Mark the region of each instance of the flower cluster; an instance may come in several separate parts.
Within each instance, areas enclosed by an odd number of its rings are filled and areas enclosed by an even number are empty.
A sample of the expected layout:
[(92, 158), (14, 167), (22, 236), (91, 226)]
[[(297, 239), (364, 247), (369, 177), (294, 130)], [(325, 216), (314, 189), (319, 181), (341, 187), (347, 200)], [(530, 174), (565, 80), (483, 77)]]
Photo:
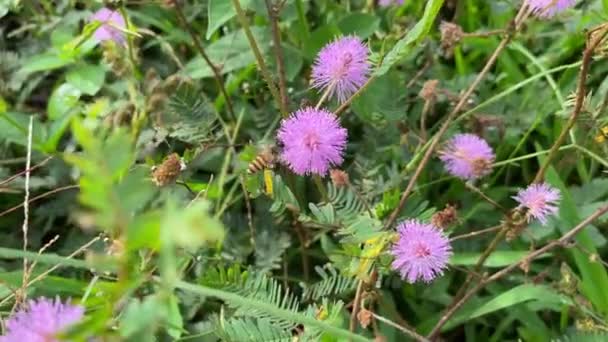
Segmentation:
[(312, 174), (326, 175), (331, 165), (340, 165), (343, 160), (343, 152), (345, 148), (347, 139), (347, 130), (342, 127), (334, 114), (324, 109), (319, 110), (310, 107), (299, 110), (283, 121), (276, 137), (283, 146), (281, 158), (290, 168), (294, 172), (299, 175)]
[(0, 337), (0, 342), (13, 342), (17, 341), (28, 342), (59, 342), (57, 335), (66, 330), (66, 328), (79, 322), (84, 317), (84, 308), (80, 306), (63, 303), (57, 298), (53, 300), (45, 298), (40, 298), (37, 300), (32, 300), (28, 302), (27, 307), (23, 310), (19, 311), (6, 321), (6, 334)]
[(328, 92), (328, 96), (336, 95), (339, 102), (343, 103), (363, 85), (367, 81), (370, 68), (370, 64), (368, 60), (369, 49), (358, 37), (352, 36), (346, 36), (338, 39), (327, 45), (319, 52), (312, 69), (312, 86), (323, 91)]
[(445, 149), (440, 153), (440, 157), (449, 173), (456, 177), (466, 180), (474, 180), (486, 175), (490, 172), (495, 158), (494, 152), (487, 142), (478, 136), (471, 134), (458, 134), (451, 139), (447, 144)]
[(100, 22), (101, 24), (94, 33), (94, 37), (100, 42), (109, 41), (113, 41), (118, 44), (123, 45), (125, 42), (125, 35), (123, 31), (125, 30), (126, 26), (125, 20), (120, 12), (111, 10), (107, 8), (102, 8), (93, 14), (90, 20)]
[(426, 282), (430, 282), (436, 277), (443, 274), (449, 259), (452, 254), (452, 249), (448, 239), (441, 230), (430, 224), (425, 224), (416, 220), (406, 220), (397, 226), (398, 236), (398, 241), (393, 247), (391, 253), (395, 258), (391, 266), (398, 271), (404, 279), (410, 283), (414, 283), (419, 280)]
[(537, 219), (544, 225), (546, 224), (549, 216), (554, 215), (558, 212), (558, 205), (561, 197), (559, 190), (545, 183), (538, 184), (532, 184), (525, 189), (521, 189), (514, 198), (519, 204), (518, 209), (525, 209), (527, 220)]

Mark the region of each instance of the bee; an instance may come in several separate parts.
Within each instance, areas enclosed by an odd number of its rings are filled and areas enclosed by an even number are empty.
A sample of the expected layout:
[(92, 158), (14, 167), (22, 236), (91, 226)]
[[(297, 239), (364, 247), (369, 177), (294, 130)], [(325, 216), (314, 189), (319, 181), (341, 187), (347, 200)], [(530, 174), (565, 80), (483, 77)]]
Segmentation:
[(266, 148), (260, 152), (249, 164), (247, 170), (248, 174), (253, 174), (263, 170), (269, 169), (273, 169), (275, 164), (276, 158), (275, 154), (272, 148)]
[(605, 127), (600, 128), (599, 133), (596, 135), (595, 140), (598, 143), (603, 143), (607, 141), (608, 141), (608, 125), (604, 126)]

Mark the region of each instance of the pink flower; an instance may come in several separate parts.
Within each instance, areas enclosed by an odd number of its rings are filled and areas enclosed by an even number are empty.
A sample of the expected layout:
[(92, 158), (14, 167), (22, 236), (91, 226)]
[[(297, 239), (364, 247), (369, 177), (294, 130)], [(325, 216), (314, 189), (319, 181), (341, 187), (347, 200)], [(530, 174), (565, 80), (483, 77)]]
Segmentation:
[(465, 180), (472, 180), (480, 178), (490, 173), (495, 157), (494, 153), (492, 149), (484, 139), (472, 134), (458, 134), (451, 139), (444, 150), (440, 152), (440, 159), (444, 162), (444, 166), (450, 174)]
[(380, 6), (385, 7), (393, 5), (402, 5), (404, 2), (404, 0), (379, 0), (378, 3)]
[(328, 44), (319, 52), (312, 69), (312, 86), (323, 91), (328, 91), (330, 97), (336, 95), (339, 102), (343, 103), (363, 85), (367, 81), (370, 68), (370, 64), (368, 61), (368, 48), (358, 37), (352, 36), (347, 36), (336, 40)]
[(557, 206), (560, 200), (560, 191), (544, 183), (540, 184), (533, 184), (524, 189), (520, 190), (514, 198), (519, 204), (518, 208), (522, 208), (527, 210), (526, 214), (529, 221), (533, 219), (538, 219), (544, 226), (547, 222), (548, 216), (554, 215), (559, 211)]
[(528, 4), (532, 10), (537, 16), (546, 18), (551, 17), (575, 5), (576, 0), (527, 0)]
[(448, 260), (452, 254), (452, 250), (448, 239), (441, 230), (430, 224), (424, 224), (417, 220), (406, 220), (397, 227), (399, 238), (397, 242), (393, 247), (391, 253), (395, 258), (392, 264), (392, 268), (398, 271), (405, 280), (410, 283), (414, 283), (419, 280), (429, 282), (438, 276), (443, 274), (443, 272), (447, 267)]
[(0, 337), (0, 342), (59, 342), (56, 336), (70, 326), (79, 322), (84, 317), (84, 307), (72, 305), (68, 303), (63, 304), (58, 297), (54, 301), (46, 298), (40, 298), (37, 300), (32, 300), (28, 302), (27, 308), (17, 312), (6, 321), (6, 332), (4, 336)]
[(339, 165), (344, 160), (342, 156), (347, 143), (347, 130), (342, 127), (334, 114), (324, 109), (319, 110), (309, 107), (298, 110), (282, 122), (277, 135), (278, 140), (284, 146), (280, 157), (290, 168), (295, 173), (301, 175), (313, 173), (323, 175), (327, 173), (331, 165)]
[(102, 8), (95, 13), (90, 17), (90, 21), (99, 21), (101, 24), (94, 33), (94, 37), (101, 42), (110, 40), (122, 45), (125, 43), (125, 33), (120, 29), (125, 29), (126, 25), (123, 17), (120, 12), (111, 10), (107, 8)]

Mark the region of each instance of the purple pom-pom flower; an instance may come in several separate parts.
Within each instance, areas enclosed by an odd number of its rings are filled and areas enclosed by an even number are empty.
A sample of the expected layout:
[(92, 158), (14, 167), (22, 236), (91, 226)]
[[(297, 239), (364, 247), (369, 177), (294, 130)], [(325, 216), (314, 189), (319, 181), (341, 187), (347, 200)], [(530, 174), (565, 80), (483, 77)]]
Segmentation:
[(547, 18), (552, 17), (557, 14), (575, 5), (576, 0), (526, 0), (533, 13), (540, 17), (544, 17)]
[(84, 317), (84, 308), (80, 306), (63, 303), (58, 297), (54, 300), (43, 298), (36, 300), (29, 300), (27, 308), (17, 312), (6, 321), (6, 331), (5, 335), (0, 337), (0, 342), (13, 342), (17, 341), (26, 342), (59, 342), (57, 335), (63, 332), (72, 325), (79, 322)]
[(94, 33), (94, 37), (100, 42), (107, 41), (113, 41), (119, 44), (125, 44), (125, 34), (123, 31), (126, 26), (125, 21), (120, 12), (111, 10), (107, 8), (102, 8), (91, 16), (90, 21), (99, 21), (101, 24)]
[(352, 36), (348, 36), (337, 39), (323, 47), (316, 59), (312, 69), (312, 87), (328, 92), (329, 97), (336, 95), (339, 102), (343, 103), (363, 85), (367, 81), (370, 68), (370, 64), (368, 60), (369, 49), (358, 37)]
[(404, 0), (379, 0), (378, 4), (383, 7), (385, 7), (393, 5), (402, 5), (404, 2)]
[(545, 183), (538, 184), (532, 184), (525, 189), (521, 189), (514, 198), (519, 204), (518, 209), (525, 209), (528, 221), (535, 219), (539, 220), (543, 226), (545, 225), (549, 216), (554, 215), (558, 212), (558, 205), (561, 197), (559, 190)]
[(414, 283), (419, 280), (429, 282), (438, 276), (442, 275), (452, 254), (452, 249), (448, 239), (441, 230), (430, 224), (425, 224), (417, 220), (406, 220), (397, 227), (398, 235), (398, 241), (392, 248), (391, 253), (395, 258), (392, 264), (392, 268), (398, 271), (405, 280), (410, 283)]
[(347, 130), (342, 127), (334, 114), (326, 110), (307, 107), (297, 111), (288, 118), (283, 120), (277, 134), (277, 138), (283, 146), (281, 158), (295, 174), (303, 175), (312, 173), (322, 175), (327, 173), (331, 165), (340, 165), (343, 160), (343, 154), (347, 140)]
[(451, 139), (447, 144), (445, 149), (440, 152), (440, 159), (444, 162), (444, 166), (448, 171), (452, 175), (465, 180), (474, 180), (482, 177), (490, 173), (495, 157), (493, 150), (485, 140), (473, 134), (458, 134)]

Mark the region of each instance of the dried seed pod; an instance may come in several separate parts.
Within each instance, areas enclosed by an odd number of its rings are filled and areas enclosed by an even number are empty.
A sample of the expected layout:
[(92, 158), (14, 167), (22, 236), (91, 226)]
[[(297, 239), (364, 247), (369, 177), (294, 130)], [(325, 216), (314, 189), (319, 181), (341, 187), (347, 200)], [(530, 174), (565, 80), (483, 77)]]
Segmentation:
[(439, 83), (439, 81), (434, 79), (432, 80), (428, 80), (424, 83), (422, 88), (419, 93), (418, 96), (426, 101), (433, 101), (436, 99), (437, 93), (437, 87)]
[(152, 176), (153, 180), (157, 186), (163, 186), (175, 182), (178, 177), (185, 168), (185, 164), (184, 163), (177, 153), (173, 153), (166, 158), (158, 167), (153, 168), (152, 172)]
[(338, 169), (333, 169), (331, 170), (330, 171), (330, 177), (335, 187), (338, 188), (348, 185), (350, 181), (349, 180), (349, 176), (345, 171)]
[(443, 21), (440, 25), (441, 39), (441, 47), (447, 56), (451, 56), (453, 52), (453, 48), (458, 44), (464, 35), (462, 28), (458, 25), (450, 22)]
[(445, 208), (437, 212), (433, 215), (431, 219), (431, 223), (438, 228), (445, 229), (458, 220), (458, 213), (456, 207), (449, 204), (447, 204)]

